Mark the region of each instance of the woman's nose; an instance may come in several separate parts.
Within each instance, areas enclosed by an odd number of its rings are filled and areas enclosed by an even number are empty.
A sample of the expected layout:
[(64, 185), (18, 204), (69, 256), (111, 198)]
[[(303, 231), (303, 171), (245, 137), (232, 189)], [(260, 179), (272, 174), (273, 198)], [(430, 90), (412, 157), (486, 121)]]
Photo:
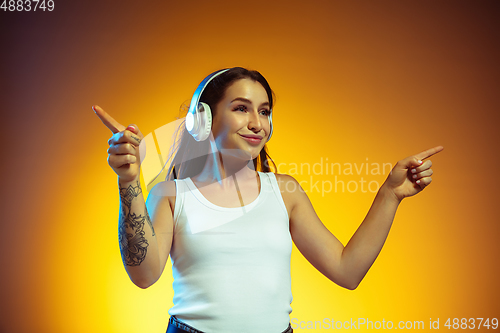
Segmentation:
[(252, 131), (259, 132), (262, 128), (262, 123), (260, 118), (258, 112), (250, 112), (249, 115), (248, 128), (252, 130)]

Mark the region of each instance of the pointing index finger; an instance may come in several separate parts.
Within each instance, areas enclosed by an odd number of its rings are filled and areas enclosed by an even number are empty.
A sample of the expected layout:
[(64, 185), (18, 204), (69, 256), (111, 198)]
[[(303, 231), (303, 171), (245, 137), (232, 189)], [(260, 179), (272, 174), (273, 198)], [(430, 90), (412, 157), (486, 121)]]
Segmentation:
[(445, 148), (442, 146), (436, 146), (436, 147), (429, 149), (415, 155), (414, 155), (417, 159), (422, 160), (427, 158), (442, 151)]
[(126, 128), (115, 120), (101, 108), (99, 106), (95, 105), (92, 108), (96, 114), (106, 127), (111, 130), (114, 134), (122, 131)]

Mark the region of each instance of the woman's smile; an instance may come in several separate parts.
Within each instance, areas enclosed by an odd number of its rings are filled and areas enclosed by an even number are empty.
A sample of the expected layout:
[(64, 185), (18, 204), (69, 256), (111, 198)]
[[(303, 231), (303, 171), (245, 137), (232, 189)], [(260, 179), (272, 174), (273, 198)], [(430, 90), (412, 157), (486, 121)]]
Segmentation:
[(239, 134), (241, 137), (252, 145), (257, 146), (262, 142), (262, 136), (254, 135), (245, 135)]

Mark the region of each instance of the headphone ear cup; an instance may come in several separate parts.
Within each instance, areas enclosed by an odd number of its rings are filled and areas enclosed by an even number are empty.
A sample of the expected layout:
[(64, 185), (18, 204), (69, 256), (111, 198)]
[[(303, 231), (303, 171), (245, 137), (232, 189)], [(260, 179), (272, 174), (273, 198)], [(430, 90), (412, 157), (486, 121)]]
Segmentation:
[(212, 115), (210, 107), (208, 104), (201, 102), (198, 105), (197, 113), (198, 113), (200, 121), (196, 140), (198, 141), (202, 141), (206, 140), (209, 136), (211, 130), (212, 124)]
[(268, 119), (269, 119), (270, 129), (270, 131), (267, 141), (269, 141), (272, 135), (273, 131), (272, 116), (272, 112), (271, 112)]

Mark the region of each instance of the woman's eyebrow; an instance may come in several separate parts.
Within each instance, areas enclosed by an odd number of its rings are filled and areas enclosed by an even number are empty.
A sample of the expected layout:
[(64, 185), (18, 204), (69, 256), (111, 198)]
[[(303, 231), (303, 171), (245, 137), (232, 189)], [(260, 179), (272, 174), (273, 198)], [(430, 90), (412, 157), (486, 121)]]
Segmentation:
[[(240, 101), (245, 102), (249, 104), (253, 104), (250, 100), (242, 97), (238, 97), (231, 101), (231, 103), (232, 103), (236, 101)], [(265, 102), (260, 105), (262, 106), (269, 106), (269, 102)]]

